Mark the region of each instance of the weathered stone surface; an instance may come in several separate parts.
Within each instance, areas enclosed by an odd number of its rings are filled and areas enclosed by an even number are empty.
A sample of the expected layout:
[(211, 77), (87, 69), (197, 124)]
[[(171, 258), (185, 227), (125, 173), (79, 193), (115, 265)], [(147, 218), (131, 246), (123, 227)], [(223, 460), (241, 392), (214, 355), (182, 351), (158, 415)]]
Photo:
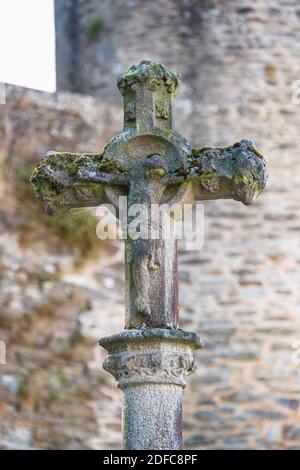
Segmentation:
[[(122, 153), (124, 142), (134, 137), (131, 132), (128, 136), (122, 135), (116, 139), (100, 154), (80, 154), (49, 152), (41, 161), (34, 171), (31, 180), (35, 188), (37, 195), (43, 202), (47, 211), (51, 215), (61, 208), (86, 207), (92, 207), (104, 203), (111, 202), (105, 192), (105, 185), (113, 185), (128, 186), (134, 177), (130, 176), (136, 168), (129, 162), (124, 161), (118, 162), (117, 155)], [(166, 186), (192, 181), (195, 198), (201, 200), (233, 198), (247, 205), (252, 203), (256, 197), (265, 187), (267, 176), (264, 159), (256, 150), (252, 141), (243, 140), (232, 147), (221, 149), (193, 149), (193, 154), (186, 155), (187, 161), (183, 166), (179, 158), (177, 166), (169, 169), (169, 174), (164, 176)], [(155, 133), (159, 137), (169, 141), (169, 137)], [(172, 144), (181, 146), (180, 140)]]
[(200, 188), (198, 184), (196, 177), (195, 190), (197, 199), (221, 199), (232, 198), (242, 202), (246, 205), (251, 204), (259, 193), (264, 189), (266, 183), (267, 177), (263, 156), (256, 149), (254, 143), (248, 140), (242, 140), (229, 148), (219, 149), (208, 148), (198, 149), (193, 149), (193, 158), (190, 164), (191, 168), (189, 171), (196, 176), (200, 173)]
[(34, 186), (37, 196), (43, 203), (46, 211), (49, 215), (53, 215), (60, 209), (70, 209), (76, 207), (92, 207), (108, 202), (103, 185), (100, 184), (100, 175), (97, 183), (90, 183), (84, 184), (79, 177), (80, 173), (85, 171), (85, 168), (93, 165), (103, 176), (103, 183), (113, 182), (111, 175), (102, 170), (102, 155), (62, 153), (49, 152), (41, 161), (35, 169), (30, 180)]
[[(179, 85), (179, 76), (167, 70), (163, 65), (144, 60), (129, 69), (118, 81), (118, 86), (124, 98), (124, 131), (109, 142), (100, 155), (82, 154), (82, 155), (51, 153), (35, 169), (31, 179), (38, 197), (43, 201), (46, 211), (50, 214), (54, 213), (56, 207), (72, 208), (110, 202), (118, 209), (117, 197), (121, 194), (127, 195), (129, 209), (136, 204), (143, 205), (149, 215), (154, 203), (158, 206), (166, 202), (171, 208), (174, 201), (178, 204), (192, 203), (197, 199), (206, 199), (206, 193), (213, 199), (232, 198), (249, 205), (264, 188), (267, 178), (264, 160), (251, 141), (245, 140), (225, 149), (192, 149), (188, 142), (172, 129), (172, 99)], [(160, 221), (157, 225), (158, 240), (151, 240), (149, 235), (152, 223), (147, 214), (142, 221), (140, 230), (148, 228), (146, 237), (126, 240), (125, 251), (127, 302), (125, 328), (148, 328), (146, 335), (138, 330), (130, 330), (130, 336), (122, 334), (103, 342), (114, 351), (104, 361), (104, 369), (115, 377), (120, 388), (124, 389), (124, 449), (151, 449), (155, 447), (162, 449), (182, 448), (182, 422), (181, 397), (176, 389), (174, 398), (176, 418), (169, 437), (164, 429), (169, 429), (168, 415), (162, 416), (158, 415), (151, 425), (145, 426), (142, 422), (148, 423), (148, 416), (143, 416), (143, 409), (160, 408), (165, 400), (162, 384), (185, 386), (186, 375), (195, 369), (191, 349), (199, 345), (199, 339), (190, 344), (183, 340), (185, 335), (180, 333), (179, 343), (174, 343), (165, 337), (165, 333), (149, 331), (149, 327), (174, 328), (178, 327), (178, 298), (177, 245), (175, 240), (164, 240)], [(138, 408), (136, 400), (131, 397), (133, 391), (127, 387), (143, 387)], [(163, 429), (166, 439), (158, 442), (157, 437)], [(156, 384), (155, 392), (148, 390)], [(127, 224), (132, 219), (127, 214)], [(163, 337), (157, 342), (156, 335)]]
[(186, 384), (187, 376), (195, 370), (195, 362), (191, 351), (203, 347), (201, 338), (194, 333), (185, 332), (179, 329), (157, 329), (145, 328), (143, 329), (132, 329), (100, 340), (100, 344), (108, 350), (109, 354), (104, 361), (103, 368), (115, 377), (118, 387), (122, 389), (124, 397), (123, 424), (123, 448), (128, 449), (182, 449), (182, 389)]
[[(127, 195), (129, 208), (136, 204), (143, 204), (149, 214), (153, 205), (167, 204), (170, 208), (174, 204), (192, 203), (196, 200), (230, 198), (241, 201), (247, 205), (252, 203), (257, 195), (264, 189), (267, 177), (264, 160), (251, 141), (245, 140), (223, 149), (193, 149), (186, 139), (173, 130), (172, 99), (179, 85), (178, 75), (168, 71), (163, 65), (144, 60), (129, 69), (117, 82), (124, 99), (124, 131), (111, 140), (100, 155), (84, 154), (61, 154), (52, 152), (43, 159), (34, 171), (31, 180), (38, 196), (43, 202), (46, 210), (50, 215), (59, 207), (65, 208), (93, 206), (109, 201), (118, 209), (118, 196)], [(152, 240), (147, 236), (135, 240), (128, 238), (125, 245), (126, 249), (125, 258), (127, 289), (126, 328), (155, 327), (177, 328), (178, 324), (177, 249), (175, 240), (164, 240), (160, 221), (157, 228), (159, 232), (158, 240)], [(152, 222), (146, 216), (142, 223), (150, 234)], [(157, 103), (166, 110), (167, 114), (157, 113)], [(127, 215), (127, 223), (131, 220)]]
[(192, 354), (192, 350), (202, 348), (203, 344), (201, 339), (197, 334), (185, 332), (179, 329), (157, 329), (146, 328), (129, 330), (113, 336), (100, 339), (100, 345), (106, 348), (110, 354), (105, 360), (103, 366), (105, 370), (115, 376), (120, 388), (124, 388), (133, 385), (152, 383), (168, 383), (185, 386), (187, 375), (194, 371), (195, 367), (195, 363)]
[(124, 390), (123, 433), (123, 448), (131, 450), (175, 450), (180, 450), (182, 447), (182, 387), (173, 384), (161, 384), (159, 385), (150, 383), (147, 385), (130, 386)]

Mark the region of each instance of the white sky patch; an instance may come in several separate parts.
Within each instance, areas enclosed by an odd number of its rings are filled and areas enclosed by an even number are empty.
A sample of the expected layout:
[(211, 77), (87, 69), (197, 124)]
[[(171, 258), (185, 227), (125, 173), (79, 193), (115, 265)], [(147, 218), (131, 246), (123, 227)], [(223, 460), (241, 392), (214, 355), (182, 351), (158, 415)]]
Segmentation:
[(56, 87), (55, 68), (55, 36), (54, 13), (54, 0), (0, 0), (0, 82), (8, 83), (21, 86), (52, 92), (54, 92)]

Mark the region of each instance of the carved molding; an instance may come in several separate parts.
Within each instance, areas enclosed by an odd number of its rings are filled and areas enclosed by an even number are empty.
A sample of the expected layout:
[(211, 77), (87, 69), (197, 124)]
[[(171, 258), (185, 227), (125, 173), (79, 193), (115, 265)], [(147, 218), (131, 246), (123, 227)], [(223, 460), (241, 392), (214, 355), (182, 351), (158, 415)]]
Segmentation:
[(210, 193), (213, 193), (219, 190), (220, 188), (220, 182), (218, 178), (214, 176), (212, 177), (205, 177), (201, 178), (201, 184), (204, 189)]
[(168, 103), (165, 102), (161, 100), (157, 100), (155, 104), (155, 114), (157, 118), (164, 119), (166, 120), (169, 119), (169, 110)]
[(128, 103), (125, 109), (125, 119), (128, 121), (135, 121), (136, 117), (136, 105), (134, 101), (132, 101)]
[(148, 383), (163, 383), (180, 385), (184, 387), (186, 383), (187, 376), (195, 370), (195, 362), (193, 357), (189, 348), (179, 346), (178, 351), (164, 350), (132, 351), (124, 351), (107, 356), (104, 362), (103, 366), (105, 370), (113, 375), (116, 379), (120, 388), (123, 388), (127, 386)]

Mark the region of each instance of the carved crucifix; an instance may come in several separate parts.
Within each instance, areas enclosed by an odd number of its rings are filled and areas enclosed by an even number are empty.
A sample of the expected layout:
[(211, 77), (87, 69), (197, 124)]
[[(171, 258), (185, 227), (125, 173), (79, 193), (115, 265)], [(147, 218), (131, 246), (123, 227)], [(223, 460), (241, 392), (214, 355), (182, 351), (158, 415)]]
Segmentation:
[[(247, 205), (252, 203), (265, 186), (266, 180), (265, 160), (250, 140), (242, 140), (228, 148), (193, 148), (187, 140), (173, 129), (173, 98), (179, 86), (179, 75), (167, 70), (163, 65), (144, 60), (130, 68), (127, 73), (118, 79), (118, 86), (124, 98), (124, 131), (109, 142), (100, 154), (76, 154), (51, 152), (44, 157), (34, 171), (32, 181), (38, 197), (43, 201), (46, 210), (50, 215), (62, 208), (97, 206), (107, 202), (118, 208), (119, 196), (128, 196), (128, 209), (135, 204), (142, 205), (150, 210), (152, 205), (193, 203), (200, 200), (223, 199), (234, 199)], [(113, 355), (115, 361), (108, 360), (105, 368), (115, 375), (121, 388), (129, 384), (128, 376), (136, 369), (137, 364), (131, 367), (132, 359), (126, 359), (127, 379), (119, 355), (120, 351), (131, 349), (140, 341), (151, 341), (151, 351), (147, 349), (148, 372), (139, 372), (140, 379), (133, 383), (145, 383), (145, 376), (152, 376), (153, 383), (171, 383), (166, 375), (158, 379), (153, 342), (160, 345), (173, 342), (188, 345), (193, 349), (201, 345), (198, 339), (185, 336), (190, 334), (182, 332), (181, 338), (178, 330), (177, 271), (177, 253), (176, 240), (159, 237), (158, 239), (126, 238), (125, 243), (126, 297), (126, 315), (125, 328), (133, 331), (101, 342)], [(180, 448), (181, 437), (170, 437), (158, 447), (154, 447), (153, 440), (146, 438), (140, 442), (131, 430), (125, 443), (126, 448)], [(176, 352), (181, 374), (187, 374), (192, 368)], [(160, 369), (168, 356), (164, 355), (158, 362)], [(173, 382), (182, 387), (184, 379)], [(157, 425), (165, 426), (157, 416)], [(135, 409), (135, 415), (138, 416), (139, 410)], [(145, 333), (135, 333), (134, 329)], [(164, 333), (166, 329), (170, 330), (169, 334)]]

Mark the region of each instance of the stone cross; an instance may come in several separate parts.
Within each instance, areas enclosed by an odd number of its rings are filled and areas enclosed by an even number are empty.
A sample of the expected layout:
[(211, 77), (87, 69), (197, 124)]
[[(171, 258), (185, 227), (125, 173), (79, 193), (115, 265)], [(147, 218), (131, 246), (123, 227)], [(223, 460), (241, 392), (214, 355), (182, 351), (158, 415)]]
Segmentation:
[[(189, 142), (173, 129), (173, 98), (178, 88), (180, 80), (178, 74), (169, 71), (163, 65), (143, 60), (118, 79), (117, 83), (124, 100), (124, 131), (109, 142), (100, 154), (81, 154), (50, 152), (41, 161), (33, 172), (32, 181), (38, 198), (42, 199), (47, 213), (52, 214), (61, 209), (96, 206), (108, 202), (118, 209), (119, 196), (127, 196), (129, 209), (133, 204), (143, 204), (148, 210), (153, 205), (167, 205), (191, 203), (202, 200), (223, 199), (234, 199), (247, 205), (252, 203), (265, 186), (267, 176), (264, 159), (250, 140), (242, 140), (228, 148), (192, 148)], [(186, 376), (194, 370), (192, 350), (202, 347), (202, 342), (196, 333), (185, 332), (178, 328), (178, 305), (177, 248), (175, 239), (164, 239), (160, 231), (157, 239), (125, 239), (126, 309), (125, 330), (119, 334), (101, 339), (100, 344), (110, 352), (104, 362), (104, 369), (113, 374), (124, 393), (123, 426), (123, 445), (125, 449), (180, 449), (182, 445), (182, 390), (186, 383)]]

